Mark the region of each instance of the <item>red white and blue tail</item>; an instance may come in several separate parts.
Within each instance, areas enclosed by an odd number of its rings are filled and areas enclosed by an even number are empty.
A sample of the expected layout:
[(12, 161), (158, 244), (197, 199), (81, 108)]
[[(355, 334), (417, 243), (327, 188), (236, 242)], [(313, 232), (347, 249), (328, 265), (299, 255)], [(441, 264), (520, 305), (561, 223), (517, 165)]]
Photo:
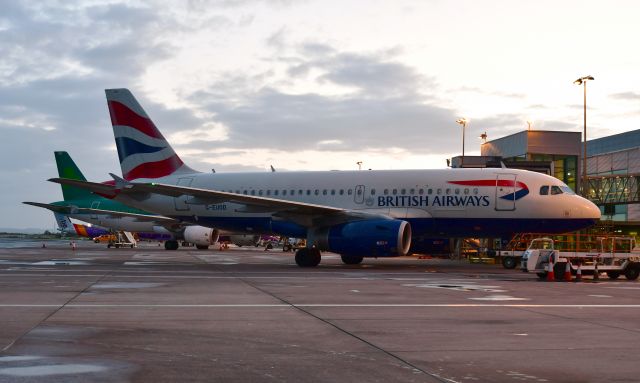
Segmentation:
[(166, 140), (128, 89), (107, 89), (105, 91), (123, 177), (127, 181), (143, 178), (154, 179), (174, 174), (195, 173), (196, 171), (186, 166)]

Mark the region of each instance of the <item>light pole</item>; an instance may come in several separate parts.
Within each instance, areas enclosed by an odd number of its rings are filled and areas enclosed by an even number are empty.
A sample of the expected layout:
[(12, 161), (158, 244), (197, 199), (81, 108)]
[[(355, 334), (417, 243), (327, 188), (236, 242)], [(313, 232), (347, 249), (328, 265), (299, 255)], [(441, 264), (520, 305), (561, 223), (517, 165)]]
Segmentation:
[(363, 162), (361, 161), (357, 161), (356, 164), (358, 165), (359, 169), (360, 170), (361, 170), (361, 166)]
[(588, 80), (594, 80), (594, 76), (584, 76), (574, 81), (574, 84), (583, 85), (584, 92), (583, 95), (583, 114), (584, 118), (583, 139), (583, 166), (581, 186), (582, 196), (586, 198), (588, 193), (587, 188), (587, 134), (586, 115), (587, 111), (586, 106), (586, 95), (587, 90), (586, 86)]
[(465, 117), (459, 119), (455, 121), (461, 125), (462, 125), (463, 130), (462, 131), (462, 150), (461, 169), (464, 165), (464, 161), (465, 143), (465, 133), (466, 125), (468, 121)]

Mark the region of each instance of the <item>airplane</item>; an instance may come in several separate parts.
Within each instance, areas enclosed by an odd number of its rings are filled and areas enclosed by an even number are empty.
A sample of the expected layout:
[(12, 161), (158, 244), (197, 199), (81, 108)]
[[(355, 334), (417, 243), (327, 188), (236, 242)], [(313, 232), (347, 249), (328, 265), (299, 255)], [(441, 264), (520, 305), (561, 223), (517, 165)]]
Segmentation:
[[(152, 214), (142, 210), (132, 208), (121, 203), (98, 196), (86, 190), (72, 186), (62, 185), (63, 201), (54, 202), (49, 204), (36, 202), (22, 202), (26, 204), (52, 210), (56, 216), (59, 225), (68, 225), (65, 220), (60, 221), (59, 216), (63, 215), (102, 227), (100, 234), (95, 226), (90, 226), (74, 224), (77, 235), (94, 237), (104, 233), (104, 228), (119, 231), (137, 232), (140, 238), (149, 239), (164, 240), (165, 249), (174, 250), (178, 248), (178, 239), (195, 244), (198, 249), (205, 249), (217, 242), (220, 232), (215, 229), (187, 224), (177, 220)], [(59, 176), (79, 180), (87, 180), (67, 152), (58, 151), (54, 152)]]
[(366, 257), (401, 256), (421, 251), (411, 237), (504, 237), (519, 232), (562, 233), (587, 228), (600, 220), (600, 211), (595, 204), (577, 195), (562, 181), (545, 174), (516, 169), (494, 168), (464, 168), (420, 170), (319, 171), (255, 173), (201, 173), (187, 166), (176, 153), (128, 89), (106, 89), (106, 95), (123, 177), (111, 174), (113, 180), (102, 183), (54, 178), (49, 181), (85, 188), (106, 197), (174, 219), (237, 232), (253, 233), (260, 232), (307, 239), (307, 247), (298, 250), (294, 258), (300, 267), (315, 267), (321, 262), (321, 250), (339, 253), (344, 264), (358, 264)]
[(107, 229), (89, 224), (76, 223), (72, 223), (69, 217), (54, 211), (53, 213), (56, 220), (58, 226), (57, 231), (64, 234), (75, 234), (82, 237), (86, 237), (93, 238), (101, 235), (108, 234), (109, 231)]

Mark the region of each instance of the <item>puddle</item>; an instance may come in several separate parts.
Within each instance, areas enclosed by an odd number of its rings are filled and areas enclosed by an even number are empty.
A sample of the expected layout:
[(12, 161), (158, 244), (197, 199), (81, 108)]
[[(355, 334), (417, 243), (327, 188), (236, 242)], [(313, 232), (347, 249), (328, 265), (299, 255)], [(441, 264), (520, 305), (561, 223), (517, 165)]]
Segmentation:
[(90, 265), (90, 263), (85, 261), (67, 260), (50, 260), (48, 261), (44, 261), (33, 263), (32, 265), (40, 266), (41, 265), (71, 265), (75, 266), (80, 265)]
[(165, 284), (159, 283), (132, 282), (107, 282), (103, 283), (94, 284), (90, 289), (128, 289), (149, 288), (162, 286)]
[(423, 283), (421, 284), (404, 284), (403, 286), (411, 287), (426, 288), (432, 288), (449, 289), (459, 291), (470, 291), (493, 292), (497, 293), (502, 292), (506, 292), (506, 290), (502, 290), (500, 286), (482, 285), (478, 285), (469, 283), (465, 284), (461, 283), (457, 284), (437, 283)]
[(55, 365), (44, 365), (38, 366), (18, 367), (0, 368), (0, 375), (7, 375), (17, 377), (38, 377), (54, 375), (65, 375), (72, 374), (93, 373), (105, 371), (108, 369), (104, 366), (89, 364), (57, 364)]
[(467, 298), (471, 300), (490, 301), (515, 301), (530, 300), (526, 298), (519, 298), (513, 297), (506, 295), (490, 295), (485, 297), (471, 298)]
[(43, 357), (37, 356), (4, 356), (0, 357), (0, 363), (11, 362), (28, 361), (41, 359)]

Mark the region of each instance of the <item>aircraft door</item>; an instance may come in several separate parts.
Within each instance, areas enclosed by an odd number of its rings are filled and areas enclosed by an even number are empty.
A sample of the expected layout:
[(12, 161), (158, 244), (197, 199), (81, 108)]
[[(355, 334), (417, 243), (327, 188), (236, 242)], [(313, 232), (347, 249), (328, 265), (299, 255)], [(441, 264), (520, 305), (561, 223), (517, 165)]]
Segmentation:
[(364, 202), (365, 194), (365, 186), (363, 185), (357, 185), (355, 188), (354, 198), (354, 202), (358, 204), (362, 204)]
[[(93, 201), (91, 205), (91, 209), (99, 209), (100, 201)], [(98, 215), (93, 213), (91, 215), (90, 213), (90, 218), (93, 219), (97, 220), (98, 219)]]
[[(174, 198), (174, 203), (176, 211), (190, 211), (190, 205), (186, 203), (189, 196), (184, 195)], [(182, 186), (189, 187), (194, 179), (191, 176), (186, 178), (179, 178), (175, 186)]]
[(511, 211), (515, 210), (515, 196), (516, 174), (498, 174), (497, 177), (496, 187), (495, 204), (495, 210), (500, 211)]

